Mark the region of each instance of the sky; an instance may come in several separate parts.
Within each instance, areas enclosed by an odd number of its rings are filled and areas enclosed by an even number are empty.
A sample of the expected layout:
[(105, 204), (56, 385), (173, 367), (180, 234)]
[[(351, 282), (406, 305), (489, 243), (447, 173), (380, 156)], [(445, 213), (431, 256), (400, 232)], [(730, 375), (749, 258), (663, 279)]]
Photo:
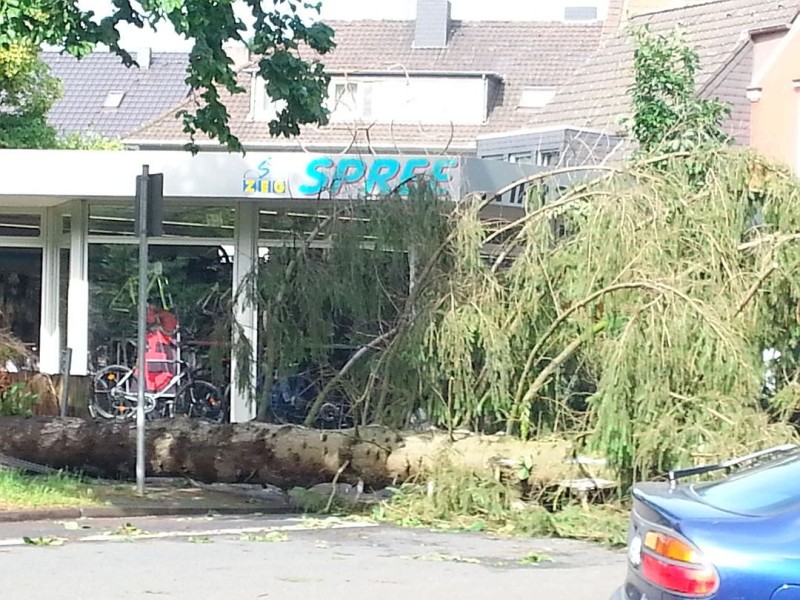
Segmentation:
[[(453, 18), (464, 20), (555, 20), (561, 17), (565, 5), (599, 5), (601, 17), (608, 0), (451, 0)], [(416, 12), (416, 0), (322, 0), (322, 18), (330, 20), (375, 19), (413, 19)], [(125, 48), (132, 51), (142, 47), (149, 47), (157, 51), (174, 51), (187, 50), (190, 44), (176, 35), (174, 31), (160, 30), (156, 32), (129, 27), (122, 30), (122, 43)], [(98, 16), (105, 16), (112, 8), (111, 0), (79, 0), (80, 7), (95, 11)]]

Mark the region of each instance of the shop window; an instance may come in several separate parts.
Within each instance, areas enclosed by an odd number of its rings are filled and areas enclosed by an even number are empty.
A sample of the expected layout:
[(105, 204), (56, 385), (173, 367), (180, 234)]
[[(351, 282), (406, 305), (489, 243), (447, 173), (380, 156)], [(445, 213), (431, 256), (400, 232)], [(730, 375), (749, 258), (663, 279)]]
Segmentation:
[(0, 214), (0, 236), (17, 237), (36, 238), (41, 236), (41, 216), (29, 214)]
[[(289, 245), (301, 241), (308, 241), (309, 236), (317, 229), (322, 221), (327, 219), (329, 215), (326, 211), (322, 213), (313, 210), (303, 211), (299, 210), (280, 212), (261, 210), (259, 216), (259, 238), (262, 242), (277, 241), (284, 245)], [(342, 227), (346, 227), (350, 230), (360, 228), (364, 230), (363, 238), (365, 242), (375, 241), (370, 237), (367, 225), (368, 221), (368, 213), (364, 212), (347, 215), (338, 215), (335, 226), (330, 224), (319, 230), (314, 241), (319, 242), (324, 242), (328, 241), (334, 230), (340, 231)]]
[[(216, 206), (200, 206), (183, 203), (167, 203), (164, 213), (164, 237), (209, 238), (234, 238), (235, 212), (234, 207)], [(134, 207), (132, 203), (123, 205), (91, 205), (89, 213), (89, 234), (96, 236), (135, 236)]]
[(207, 206), (175, 205), (167, 204), (164, 216), (164, 236), (214, 238), (226, 238), (233, 239), (235, 227), (235, 209), (231, 207)]
[(89, 235), (118, 236), (134, 236), (134, 205), (133, 203), (124, 205), (108, 205), (90, 204), (89, 211)]
[[(148, 304), (158, 310), (171, 313), (180, 323), (180, 340), (183, 350), (205, 355), (200, 361), (204, 366), (211, 347), (222, 347), (230, 338), (229, 325), (232, 313), (230, 308), (232, 273), (232, 260), (225, 252), (222, 245), (163, 245), (155, 243), (149, 247), (150, 273), (148, 279)], [(138, 247), (127, 244), (89, 244), (89, 271), (90, 293), (89, 318), (89, 339), (91, 359), (95, 365), (105, 362), (132, 365), (136, 357), (135, 346), (137, 331), (136, 315)]]
[(68, 302), (70, 271), (70, 250), (66, 248), (62, 248), (59, 252), (60, 269), (59, 270), (60, 277), (59, 286), (59, 326), (61, 337), (61, 347), (66, 349), (67, 345), (68, 315)]
[(0, 329), (10, 330), (12, 334), (28, 346), (33, 347), (38, 344), (40, 320), (42, 252), (40, 249), (0, 248)]

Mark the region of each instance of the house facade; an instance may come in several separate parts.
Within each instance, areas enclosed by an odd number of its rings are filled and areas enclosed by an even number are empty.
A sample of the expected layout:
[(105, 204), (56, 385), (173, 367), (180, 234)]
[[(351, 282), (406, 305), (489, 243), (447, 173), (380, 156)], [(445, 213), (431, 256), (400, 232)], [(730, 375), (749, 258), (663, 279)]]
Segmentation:
[[(398, 21), (352, 21), (332, 22), (337, 48), (322, 59), (331, 80), (329, 94), (330, 124), (324, 127), (304, 127), (299, 137), (291, 140), (270, 138), (267, 125), (276, 109), (248, 56), (236, 56), (244, 66), (239, 73), (239, 83), (250, 92), (223, 98), (231, 116), (231, 128), (248, 150), (296, 150), (320, 152), (434, 153), (476, 155), (479, 137), (522, 128), (534, 121), (569, 77), (596, 50), (603, 32), (602, 12), (595, 6), (572, 6), (565, 10), (562, 20), (550, 22), (458, 21), (451, 18), (449, 0), (418, 0), (416, 20)], [(129, 146), (140, 149), (180, 149), (188, 139), (175, 115), (180, 108), (192, 108), (190, 103), (174, 107), (124, 140)], [(206, 148), (215, 149), (215, 142), (208, 141)]]
[[(633, 44), (628, 32), (628, 26), (647, 26), (655, 33), (667, 33), (677, 28), (681, 29), (687, 42), (699, 55), (700, 67), (697, 77), (697, 93), (700, 97), (720, 99), (730, 105), (731, 113), (723, 126), (736, 144), (768, 148), (761, 131), (752, 134), (753, 107), (748, 97), (756, 66), (764, 63), (798, 14), (798, 4), (776, 0), (717, 0), (712, 2), (612, 0), (601, 44), (589, 59), (577, 69), (539, 114), (532, 118), (529, 127), (534, 133), (522, 131), (511, 133), (507, 137), (495, 136), (488, 142), (481, 143), (481, 156), (500, 155), (499, 148), (508, 148), (505, 159), (514, 158), (511, 152), (535, 155), (538, 148), (551, 148), (557, 137), (565, 149), (579, 145), (583, 154), (575, 156), (565, 150), (566, 165), (586, 159), (596, 161), (607, 159), (605, 152), (624, 153), (633, 146), (626, 133), (625, 120), (631, 116), (629, 89), (633, 82)], [(518, 147), (526, 139), (527, 151)]]
[(190, 87), (185, 83), (188, 54), (173, 52), (154, 52), (143, 48), (135, 56), (138, 66), (126, 67), (117, 55), (109, 52), (94, 52), (79, 60), (70, 55), (53, 52), (42, 52), (42, 59), (48, 66), (52, 74), (62, 82), (63, 94), (48, 113), (48, 122), (62, 135), (86, 133), (117, 140), (126, 137), (170, 108), (186, 99)]
[(754, 76), (748, 90), (751, 113), (751, 145), (765, 156), (789, 165), (796, 173), (800, 173), (800, 66), (796, 58), (800, 55), (800, 19), (795, 18), (791, 25), (772, 31), (766, 31), (755, 37), (754, 58)]

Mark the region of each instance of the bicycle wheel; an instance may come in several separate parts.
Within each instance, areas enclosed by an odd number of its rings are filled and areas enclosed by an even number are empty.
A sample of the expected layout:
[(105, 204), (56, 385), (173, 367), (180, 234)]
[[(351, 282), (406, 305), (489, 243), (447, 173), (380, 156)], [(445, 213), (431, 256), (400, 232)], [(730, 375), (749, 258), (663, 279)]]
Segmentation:
[(333, 393), (330, 400), (325, 400), (319, 410), (315, 423), (316, 427), (322, 429), (345, 429), (352, 428), (354, 424), (352, 416), (352, 410), (349, 401), (345, 398)]
[(137, 400), (136, 396), (137, 388), (136, 379), (131, 369), (121, 365), (111, 365), (98, 372), (93, 379), (93, 388), (89, 406), (90, 414), (107, 419), (130, 419), (135, 417)]
[(175, 413), (183, 414), (193, 418), (203, 418), (217, 423), (221, 423), (227, 420), (227, 412), (223, 394), (218, 388), (209, 382), (202, 380), (192, 380), (180, 388), (176, 394), (176, 402)]
[(303, 373), (299, 373), (284, 377), (280, 377), (275, 380), (270, 391), (269, 402), (270, 411), (273, 421), (280, 424), (286, 424), (290, 423), (299, 424), (303, 423), (306, 413), (314, 401), (319, 391), (314, 381)]

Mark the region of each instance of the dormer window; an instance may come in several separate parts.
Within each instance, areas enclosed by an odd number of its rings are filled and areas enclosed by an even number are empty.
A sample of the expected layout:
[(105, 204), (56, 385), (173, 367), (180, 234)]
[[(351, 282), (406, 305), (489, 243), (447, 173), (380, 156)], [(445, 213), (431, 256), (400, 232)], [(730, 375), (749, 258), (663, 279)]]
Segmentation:
[(371, 98), (371, 87), (369, 82), (363, 81), (356, 82), (352, 81), (334, 81), (332, 87), (332, 94), (330, 94), (331, 108), (331, 116), (333, 120), (349, 120), (370, 118), (372, 113)]
[(334, 92), (335, 108), (342, 104), (351, 106), (355, 105), (358, 89), (358, 85), (355, 83), (340, 83), (335, 85)]
[[(492, 87), (486, 83), (489, 77), (493, 86), (497, 76), (469, 73), (427, 73), (369, 72), (365, 73), (344, 73), (335, 75), (331, 78), (326, 105), (330, 113), (330, 120), (332, 124), (379, 123), (426, 125), (478, 125), (486, 121), (489, 110), (489, 91)], [(276, 117), (276, 106), (266, 93), (263, 80), (254, 73), (251, 86), (250, 120), (263, 123)]]
[(109, 91), (105, 99), (103, 104), (103, 108), (110, 109), (114, 109), (120, 107), (125, 95), (125, 91)]
[(519, 102), (518, 108), (531, 109), (543, 108), (545, 106), (553, 99), (556, 93), (556, 90), (552, 88), (527, 87), (522, 90)]

